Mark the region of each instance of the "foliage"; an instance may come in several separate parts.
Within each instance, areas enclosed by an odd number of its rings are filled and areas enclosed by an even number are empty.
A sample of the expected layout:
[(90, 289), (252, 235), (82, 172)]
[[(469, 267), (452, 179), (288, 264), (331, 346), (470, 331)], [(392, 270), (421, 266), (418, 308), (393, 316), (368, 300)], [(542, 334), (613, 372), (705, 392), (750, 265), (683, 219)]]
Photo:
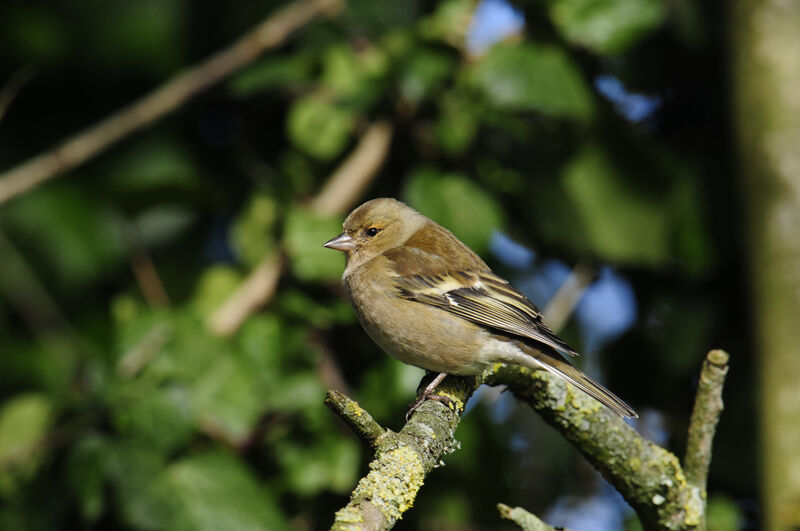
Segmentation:
[[(726, 146), (720, 143), (723, 85), (714, 24), (685, 28), (686, 20), (717, 20), (716, 8), (653, 0), (515, 2), (526, 25), (480, 50), (468, 48), (476, 2), (468, 0), (412, 1), (385, 5), (356, 0), (335, 18), (310, 24), (287, 43), (153, 127), (71, 173), (0, 207), (0, 528), (250, 529), (319, 528), (328, 525), (361, 474), (366, 450), (322, 404), (325, 388), (344, 386), (380, 423), (398, 429), (422, 372), (387, 359), (361, 331), (338, 285), (344, 259), (320, 244), (339, 233), (343, 216), (317, 212), (308, 202), (352, 149), (367, 124), (383, 118), (396, 128), (388, 158), (364, 197), (397, 196), (453, 231), (507, 277), (534, 288), (554, 259), (612, 266), (635, 287), (639, 323), (604, 351), (610, 387), (653, 418), (681, 434), (696, 374), (707, 347), (740, 345), (745, 337), (738, 280), (726, 266), (740, 258), (727, 220), (733, 217)], [(164, 2), (39, 4), (10, 1), (0, 6), (1, 80), (28, 64), (38, 69), (0, 121), (0, 160), (9, 167), (119, 107), (230, 41), (277, 7), (275, 1), (244, 5), (172, 0)], [(591, 482), (566, 443), (504, 397), (482, 397), (458, 429), (462, 447), (432, 476), (401, 526), (496, 524), (498, 501), (540, 512), (564, 495), (585, 495)], [(230, 337), (216, 337), (205, 323), (263, 259), (283, 254), (287, 264), (272, 300)], [(722, 523), (742, 520), (732, 496), (752, 497), (752, 455), (723, 421), (709, 492), (722, 492), (711, 508)], [(627, 91), (661, 98), (643, 120), (631, 120), (597, 87), (600, 75), (614, 76)], [(500, 231), (537, 252), (534, 266), (506, 267), (496, 239)], [(747, 371), (733, 371), (730, 387), (739, 390), (729, 425), (750, 425)], [(682, 38), (688, 30), (706, 32), (705, 46)], [(564, 335), (581, 351), (580, 330), (571, 324)], [(163, 285), (168, 301), (151, 298), (153, 285)], [(733, 462), (740, 468), (737, 478), (723, 472)]]

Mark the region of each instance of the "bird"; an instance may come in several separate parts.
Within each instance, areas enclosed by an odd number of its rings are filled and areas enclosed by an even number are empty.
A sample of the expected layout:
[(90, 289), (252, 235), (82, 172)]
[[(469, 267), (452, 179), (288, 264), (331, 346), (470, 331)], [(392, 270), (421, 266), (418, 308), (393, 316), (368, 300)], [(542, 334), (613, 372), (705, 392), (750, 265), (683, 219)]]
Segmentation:
[(498, 362), (519, 365), (536, 370), (544, 369), (565, 380), (624, 418), (639, 417), (632, 407), (568, 362), (566, 358), (579, 355), (544, 324), (540, 310), (507, 281), (494, 273), (479, 256), (448, 230), (400, 201), (392, 198), (376, 198), (358, 206), (344, 220), (342, 233), (323, 244), (327, 248), (344, 252), (346, 260), (342, 283), (361, 325), (371, 339), (387, 353), (400, 361), (438, 374), (409, 407), (406, 419), (427, 399), (447, 402), (447, 397), (431, 394), (448, 374), (464, 376), (478, 374)]

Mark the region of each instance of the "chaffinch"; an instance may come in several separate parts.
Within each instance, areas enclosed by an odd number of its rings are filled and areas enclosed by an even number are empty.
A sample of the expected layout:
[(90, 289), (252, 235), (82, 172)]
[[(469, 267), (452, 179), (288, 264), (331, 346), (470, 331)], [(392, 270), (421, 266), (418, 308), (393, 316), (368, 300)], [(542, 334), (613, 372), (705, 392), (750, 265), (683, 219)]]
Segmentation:
[(637, 413), (626, 403), (566, 361), (562, 355), (577, 356), (576, 352), (547, 328), (537, 307), (507, 281), (494, 274), (478, 255), (460, 241), (449, 231), (401, 202), (389, 197), (367, 201), (349, 214), (343, 224), (343, 232), (323, 245), (346, 253), (346, 265), (342, 280), (360, 322), (367, 333), (383, 350), (402, 362), (439, 373), (410, 407), (407, 417), (426, 399), (443, 399), (431, 393), (447, 374), (475, 375), (497, 362), (517, 364), (533, 369), (545, 369), (574, 385), (623, 417), (638, 417)]

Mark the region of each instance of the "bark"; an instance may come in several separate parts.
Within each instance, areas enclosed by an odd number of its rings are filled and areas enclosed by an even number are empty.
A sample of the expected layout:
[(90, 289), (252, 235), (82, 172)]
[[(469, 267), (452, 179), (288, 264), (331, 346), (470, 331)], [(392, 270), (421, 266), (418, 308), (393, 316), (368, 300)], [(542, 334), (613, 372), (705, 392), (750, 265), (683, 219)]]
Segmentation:
[[(359, 481), (347, 506), (336, 513), (332, 530), (374, 530), (391, 528), (412, 505), (426, 476), (441, 463), (444, 456), (458, 448), (454, 435), (466, 402), (479, 384), (506, 385), (515, 395), (533, 408), (581, 452), (625, 498), (635, 510), (646, 529), (705, 529), (705, 488), (706, 458), (710, 459), (710, 444), (721, 409), (720, 395), (727, 366), (727, 353), (712, 350), (709, 354), (702, 378), (708, 386), (699, 386), (695, 409), (709, 413), (695, 417), (691, 430), (704, 434), (702, 448), (707, 450), (698, 461), (705, 465), (693, 467), (693, 482), (689, 481), (678, 459), (674, 454), (643, 438), (621, 418), (574, 387), (546, 372), (499, 364), (479, 378), (446, 377), (435, 393), (450, 398), (451, 407), (433, 400), (426, 401), (399, 433), (383, 429), (359, 406), (339, 393), (330, 392), (326, 402), (375, 452), (368, 474)], [(711, 369), (721, 371), (721, 377), (710, 378), (706, 372)]]
[(759, 419), (760, 423), (763, 509), (765, 529), (797, 528), (800, 524), (800, 358), (797, 351), (800, 344), (800, 193), (800, 41), (800, 3), (782, 0), (740, 1), (733, 4), (730, 22), (734, 114), (747, 212), (747, 233), (760, 388)]

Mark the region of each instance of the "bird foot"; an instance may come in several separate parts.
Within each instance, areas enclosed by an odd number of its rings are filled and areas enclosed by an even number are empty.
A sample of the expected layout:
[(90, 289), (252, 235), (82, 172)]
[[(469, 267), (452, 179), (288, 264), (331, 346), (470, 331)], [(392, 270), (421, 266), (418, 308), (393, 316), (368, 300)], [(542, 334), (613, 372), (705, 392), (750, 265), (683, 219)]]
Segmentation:
[(453, 400), (446, 396), (432, 394), (423, 392), (419, 397), (410, 404), (405, 417), (407, 422), (409, 421), (418, 407), (426, 400), (433, 400), (445, 404), (451, 409), (455, 409), (455, 404)]

